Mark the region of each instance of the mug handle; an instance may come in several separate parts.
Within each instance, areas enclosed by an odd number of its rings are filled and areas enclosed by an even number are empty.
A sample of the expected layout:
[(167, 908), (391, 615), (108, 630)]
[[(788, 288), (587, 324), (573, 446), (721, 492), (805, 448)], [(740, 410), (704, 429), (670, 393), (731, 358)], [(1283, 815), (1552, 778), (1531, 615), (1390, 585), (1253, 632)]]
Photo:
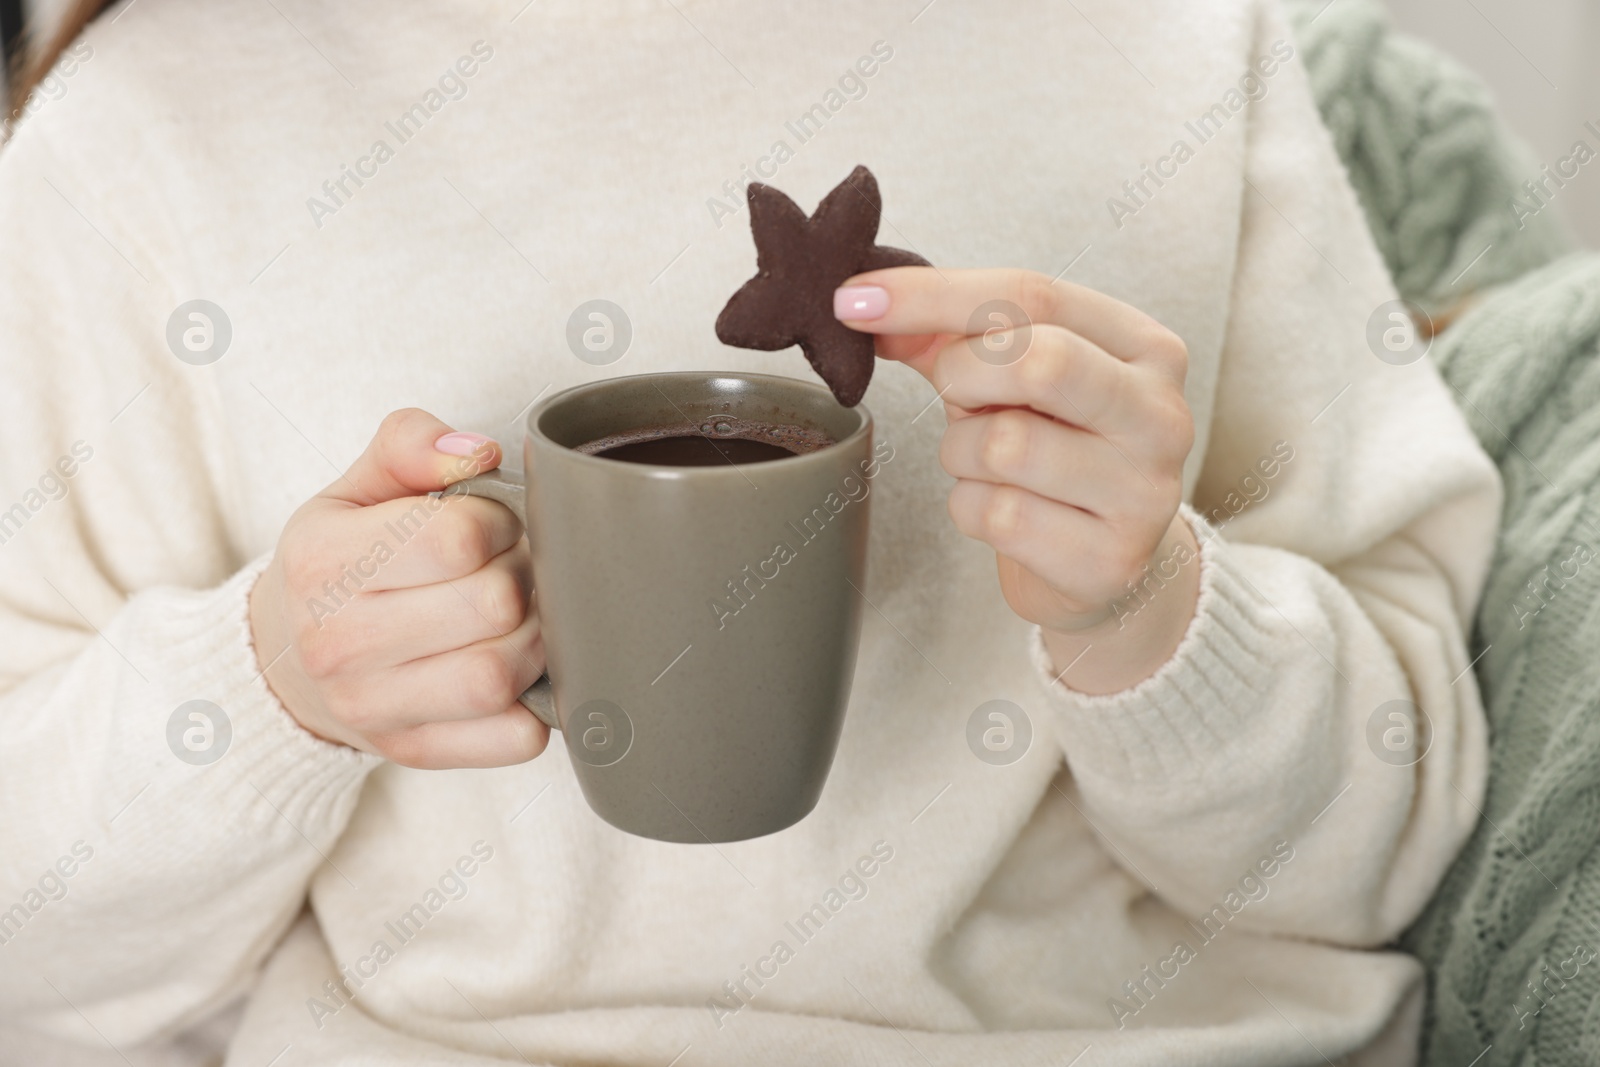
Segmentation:
[[(491, 499), (509, 508), (519, 519), (524, 521), (525, 484), (520, 473), (499, 468), (452, 484), (441, 491), (430, 493), (433, 497), (468, 495)], [(519, 696), (518, 701), (542, 722), (552, 729), (560, 729), (549, 677), (547, 672)]]

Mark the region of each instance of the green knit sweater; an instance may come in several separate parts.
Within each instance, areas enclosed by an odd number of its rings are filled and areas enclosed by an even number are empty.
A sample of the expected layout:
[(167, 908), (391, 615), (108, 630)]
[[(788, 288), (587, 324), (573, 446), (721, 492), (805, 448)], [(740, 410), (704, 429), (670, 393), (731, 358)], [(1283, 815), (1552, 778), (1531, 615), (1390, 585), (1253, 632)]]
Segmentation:
[(1487, 452), (1499, 465), (1507, 489), (1502, 534), (1476, 621), (1477, 671), (1493, 733), (1490, 781), (1482, 821), (1429, 907), (1402, 942), (1428, 965), (1431, 979), (1422, 1061), (1428, 1067), (1600, 1064), (1600, 693), (1600, 328), (1600, 254), (1568, 252), (1557, 205), (1546, 207), (1522, 187), (1540, 168), (1503, 130), (1479, 81), (1426, 46), (1391, 32), (1380, 6), (1367, 0), (1287, 0), (1318, 100), (1402, 296), (1432, 314), (1468, 299), (1471, 309), (1435, 341), (1431, 353)]

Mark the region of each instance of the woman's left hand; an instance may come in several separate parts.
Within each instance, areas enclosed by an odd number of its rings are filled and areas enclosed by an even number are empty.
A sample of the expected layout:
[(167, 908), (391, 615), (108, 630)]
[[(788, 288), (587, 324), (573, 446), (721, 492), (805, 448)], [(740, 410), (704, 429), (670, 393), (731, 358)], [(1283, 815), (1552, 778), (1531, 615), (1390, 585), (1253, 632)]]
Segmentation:
[(1090, 691), (1114, 692), (1146, 677), (1171, 655), (1191, 619), (1198, 592), (1197, 567), (1181, 567), (1176, 591), (1164, 586), (1151, 613), (1140, 600), (1137, 627), (1127, 625), (1131, 612), (1115, 610), (1155, 558), (1189, 548), (1188, 560), (1199, 556), (1193, 535), (1179, 514), (1183, 467), (1194, 440), (1194, 426), (1183, 392), (1188, 352), (1179, 337), (1142, 312), (1102, 293), (1023, 270), (946, 270), (908, 266), (854, 276), (835, 295), (835, 315), (852, 328), (875, 334), (878, 355), (911, 365), (940, 392), (948, 422), (940, 453), (941, 465), (957, 480), (947, 505), (958, 530), (994, 547), (1004, 597), (1018, 616), (1041, 625), (1055, 659), (1096, 642), (1106, 649), (1071, 684)]

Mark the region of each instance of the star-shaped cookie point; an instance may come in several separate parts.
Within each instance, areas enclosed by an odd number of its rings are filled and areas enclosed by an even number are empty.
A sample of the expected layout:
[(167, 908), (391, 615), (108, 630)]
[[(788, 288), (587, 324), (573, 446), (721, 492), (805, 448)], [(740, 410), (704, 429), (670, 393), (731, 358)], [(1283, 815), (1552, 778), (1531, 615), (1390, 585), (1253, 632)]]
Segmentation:
[(915, 253), (875, 244), (881, 215), (881, 199), (876, 179), (866, 167), (859, 166), (825, 197), (809, 218), (785, 193), (761, 183), (749, 184), (747, 195), (752, 233), (757, 249), (757, 273), (732, 296), (716, 320), (716, 336), (726, 344), (758, 350), (778, 350), (798, 344), (815, 370), (843, 406), (856, 406), (866, 391), (875, 363), (874, 335), (845, 327), (833, 314), (833, 293), (847, 278), (866, 271), (901, 266), (929, 266), (929, 262)]

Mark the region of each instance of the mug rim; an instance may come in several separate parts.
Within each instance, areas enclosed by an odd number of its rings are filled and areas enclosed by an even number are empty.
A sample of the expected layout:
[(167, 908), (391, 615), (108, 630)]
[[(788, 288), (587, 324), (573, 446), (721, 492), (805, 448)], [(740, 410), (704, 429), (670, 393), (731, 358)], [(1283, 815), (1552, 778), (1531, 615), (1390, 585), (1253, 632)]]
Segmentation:
[[(825, 386), (800, 378), (754, 372), (732, 371), (662, 371), (624, 375), (570, 386), (542, 400), (530, 410), (524, 420), (524, 431), (527, 440), (569, 455), (579, 462), (597, 464), (621, 477), (621, 471), (629, 471), (633, 477), (668, 479), (688, 477), (706, 478), (742, 476), (742, 468), (753, 464), (728, 463), (724, 466), (650, 464), (623, 462), (580, 451), (556, 441), (542, 431), (538, 422), (555, 404), (614, 386), (618, 383), (642, 379), (692, 379), (704, 381), (721, 378), (729, 378), (761, 384), (768, 383), (808, 392), (832, 399), (832, 393)], [(842, 409), (857, 414), (859, 422), (854, 430), (830, 444), (813, 451), (764, 461), (753, 465), (767, 468), (805, 463), (830, 462), (833, 453), (871, 435), (876, 420), (865, 404)]]

